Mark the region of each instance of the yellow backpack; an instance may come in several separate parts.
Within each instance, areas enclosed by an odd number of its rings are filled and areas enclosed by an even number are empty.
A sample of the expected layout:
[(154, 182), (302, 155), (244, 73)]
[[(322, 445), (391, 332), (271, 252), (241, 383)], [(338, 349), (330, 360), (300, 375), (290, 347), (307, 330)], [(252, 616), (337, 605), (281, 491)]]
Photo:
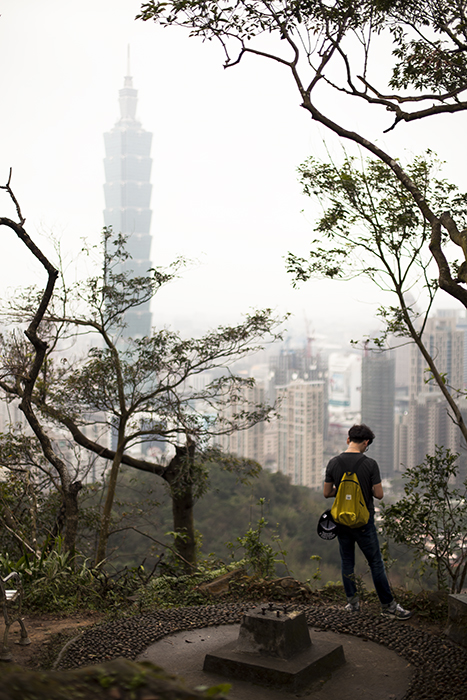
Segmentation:
[(331, 516), (335, 522), (352, 528), (362, 527), (368, 523), (370, 514), (364, 499), (360, 483), (356, 471), (357, 464), (366, 456), (362, 455), (357, 461), (354, 467), (354, 471), (345, 471), (339, 484), (336, 496), (331, 511)]

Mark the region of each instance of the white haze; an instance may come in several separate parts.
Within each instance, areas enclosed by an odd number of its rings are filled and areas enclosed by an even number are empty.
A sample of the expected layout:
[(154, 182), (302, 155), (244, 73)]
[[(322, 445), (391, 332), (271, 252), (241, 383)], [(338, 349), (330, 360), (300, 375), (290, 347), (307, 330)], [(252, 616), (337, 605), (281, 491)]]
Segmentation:
[[(243, 312), (255, 307), (269, 307), (294, 313), (287, 326), (297, 335), (305, 335), (305, 316), (314, 330), (345, 342), (373, 329), (376, 306), (389, 300), (368, 283), (311, 282), (294, 291), (282, 260), (289, 250), (305, 255), (315, 212), (310, 202), (302, 196), (295, 169), (309, 155), (324, 156), (324, 139), (333, 153), (341, 152), (333, 137), (312, 123), (285, 68), (253, 57), (234, 68), (223, 70), (223, 55), (216, 44), (189, 38), (186, 32), (134, 21), (140, 2), (133, 0), (82, 0), (78, 3), (61, 0), (1, 0), (0, 23), (1, 76), (0, 185), (7, 181), (10, 166), (13, 170), (12, 184), (27, 219), (27, 229), (54, 257), (47, 240), (50, 232), (59, 238), (70, 273), (83, 277), (89, 263), (80, 253), (83, 237), (97, 243), (103, 223), (103, 135), (118, 119), (118, 93), (126, 73), (127, 44), (131, 45), (131, 72), (139, 94), (138, 115), (144, 128), (153, 133), (152, 206), (153, 264), (162, 265), (181, 254), (196, 261), (181, 281), (163, 291), (154, 307), (154, 323), (179, 326), (195, 334), (216, 323), (235, 323)], [(346, 111), (350, 126), (360, 129), (397, 155), (419, 153), (428, 146), (448, 161), (446, 175), (466, 187), (459, 154), (464, 116), (438, 117), (424, 124), (402, 125), (386, 136), (381, 131), (390, 124), (384, 111), (366, 123), (354, 103)], [(2, 229), (1, 289), (40, 281), (44, 276), (8, 229)], [(0, 215), (14, 216), (14, 210), (4, 194), (0, 194)], [(440, 299), (439, 306), (454, 305), (448, 298)], [(325, 106), (340, 111), (340, 102)]]

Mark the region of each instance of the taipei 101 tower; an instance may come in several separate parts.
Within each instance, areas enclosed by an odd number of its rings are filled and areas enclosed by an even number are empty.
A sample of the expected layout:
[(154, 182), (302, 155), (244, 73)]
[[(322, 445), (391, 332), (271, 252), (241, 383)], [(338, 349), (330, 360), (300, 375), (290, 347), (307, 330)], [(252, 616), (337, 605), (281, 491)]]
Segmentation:
[[(146, 276), (152, 265), (150, 259), (151, 238), (150, 229), (152, 212), (150, 208), (151, 190), (150, 178), (152, 161), (150, 157), (152, 134), (144, 130), (136, 118), (137, 90), (133, 88), (133, 80), (130, 75), (129, 50), (127, 75), (124, 79), (124, 87), (119, 92), (120, 118), (110, 132), (104, 134), (105, 148), (105, 202), (104, 219), (106, 227), (112, 227), (114, 233), (121, 233), (127, 237), (127, 250), (131, 257), (124, 264), (123, 271), (131, 270), (133, 276)], [(124, 332), (124, 336), (136, 338), (151, 335), (151, 314), (148, 302), (129, 311), (125, 315), (126, 328)]]

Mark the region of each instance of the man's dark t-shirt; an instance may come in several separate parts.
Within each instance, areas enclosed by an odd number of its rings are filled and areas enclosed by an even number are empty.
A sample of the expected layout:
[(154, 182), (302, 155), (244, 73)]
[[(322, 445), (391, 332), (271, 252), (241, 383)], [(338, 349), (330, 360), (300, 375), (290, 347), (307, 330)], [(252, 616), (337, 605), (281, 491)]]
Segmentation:
[[(356, 471), (362, 490), (363, 495), (370, 514), (374, 516), (374, 507), (372, 487), (381, 482), (381, 478), (379, 468), (377, 462), (365, 455), (360, 461), (357, 467)], [(331, 459), (327, 465), (325, 477), (325, 482), (333, 483), (337, 488), (345, 471), (354, 471), (354, 466), (358, 460), (362, 457), (362, 453), (345, 452), (340, 455)]]

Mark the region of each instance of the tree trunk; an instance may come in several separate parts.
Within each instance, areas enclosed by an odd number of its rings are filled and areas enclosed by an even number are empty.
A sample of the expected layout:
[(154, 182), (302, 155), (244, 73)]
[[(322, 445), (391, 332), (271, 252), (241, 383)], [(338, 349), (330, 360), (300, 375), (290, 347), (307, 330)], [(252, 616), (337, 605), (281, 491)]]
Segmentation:
[(106, 556), (111, 517), (117, 482), (118, 475), (124, 449), (124, 444), (119, 432), (119, 443), (112, 464), (104, 508), (101, 520), (98, 545), (95, 560), (96, 567), (103, 562)]
[(194, 504), (192, 492), (192, 485), (189, 484), (181, 491), (177, 489), (172, 494), (172, 502), (173, 524), (175, 534), (180, 536), (175, 536), (175, 547), (177, 552), (189, 564), (184, 564), (186, 573), (191, 573), (196, 565), (196, 547), (194, 523), (193, 508)]
[(194, 505), (193, 492), (193, 472), (195, 443), (189, 437), (184, 447), (176, 447), (176, 453), (170, 462), (163, 476), (170, 487), (172, 501), (173, 527), (175, 534), (175, 547), (177, 552), (185, 561), (184, 568), (187, 573), (191, 573), (196, 566), (196, 547), (193, 510)]
[(64, 542), (65, 550), (74, 554), (78, 527), (78, 514), (79, 510), (78, 501), (78, 494), (82, 487), (81, 481), (75, 481), (64, 494), (65, 518), (65, 533)]

